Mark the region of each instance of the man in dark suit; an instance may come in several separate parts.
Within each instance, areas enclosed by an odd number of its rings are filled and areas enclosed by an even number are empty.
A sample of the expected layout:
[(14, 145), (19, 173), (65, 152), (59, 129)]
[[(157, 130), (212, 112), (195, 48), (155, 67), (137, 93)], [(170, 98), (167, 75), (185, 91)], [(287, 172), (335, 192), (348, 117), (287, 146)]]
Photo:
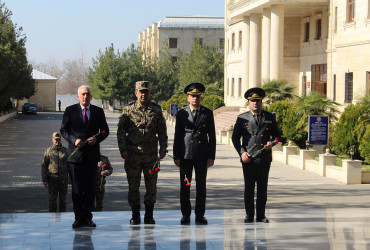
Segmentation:
[[(272, 154), (271, 149), (273, 145), (272, 141), (276, 138), (280, 139), (280, 133), (274, 116), (272, 113), (262, 110), (262, 100), (265, 95), (265, 91), (260, 88), (251, 88), (246, 92), (244, 96), (248, 101), (249, 111), (238, 116), (234, 129), (232, 137), (232, 141), (235, 148), (241, 158), (245, 185), (244, 198), (246, 212), (245, 223), (250, 223), (254, 221), (254, 201), (255, 183), (257, 183), (257, 197), (256, 222), (269, 222), (265, 215), (265, 207), (267, 199), (267, 188), (269, 171), (272, 159)], [(256, 155), (257, 151), (263, 149), (260, 154)]]
[(205, 211), (206, 193), (206, 185), (207, 169), (214, 165), (216, 146), (216, 142), (215, 127), (213, 113), (210, 109), (200, 105), (203, 92), (205, 91), (205, 87), (200, 83), (191, 83), (184, 89), (189, 104), (186, 108), (181, 110), (177, 113), (175, 131), (173, 151), (175, 165), (180, 168), (180, 179), (181, 183), (180, 190), (180, 195), (181, 211), (183, 216), (181, 220), (181, 224), (189, 224), (191, 212), (190, 193), (190, 185), (186, 185), (185, 175), (191, 183), (193, 166), (195, 170), (196, 187), (195, 221), (199, 224), (207, 224), (208, 222), (204, 215)]
[[(79, 103), (66, 108), (63, 118), (62, 125), (60, 131), (65, 140), (69, 143), (68, 148), (69, 160), (69, 172), (72, 184), (72, 198), (75, 217), (75, 221), (71, 227), (76, 228), (86, 225), (90, 227), (96, 227), (96, 225), (92, 220), (93, 216), (91, 212), (94, 204), (95, 195), (96, 171), (100, 155), (100, 142), (104, 140), (109, 135), (109, 130), (103, 109), (90, 104), (92, 97), (90, 88), (86, 85), (81, 85), (78, 90), (78, 96)], [(71, 154), (77, 148), (79, 149), (72, 155)]]

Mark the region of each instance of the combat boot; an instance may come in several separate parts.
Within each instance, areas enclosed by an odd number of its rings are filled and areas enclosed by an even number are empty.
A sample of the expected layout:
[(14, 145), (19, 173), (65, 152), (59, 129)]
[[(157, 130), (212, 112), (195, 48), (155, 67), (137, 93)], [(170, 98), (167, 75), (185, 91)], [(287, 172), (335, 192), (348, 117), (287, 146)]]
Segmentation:
[(132, 217), (130, 221), (130, 225), (136, 225), (141, 224), (140, 211), (140, 206), (134, 206), (136, 207), (132, 207)]
[(153, 212), (154, 206), (153, 204), (151, 205), (145, 205), (145, 209), (144, 222), (146, 224), (155, 224), (155, 221), (153, 217)]

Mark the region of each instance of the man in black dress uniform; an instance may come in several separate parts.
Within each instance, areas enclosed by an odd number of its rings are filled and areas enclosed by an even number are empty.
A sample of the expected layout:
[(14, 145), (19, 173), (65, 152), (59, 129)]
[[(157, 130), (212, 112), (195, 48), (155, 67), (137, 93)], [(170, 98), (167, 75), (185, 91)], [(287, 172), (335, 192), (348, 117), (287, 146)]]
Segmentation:
[(196, 187), (195, 222), (199, 224), (207, 224), (208, 222), (204, 215), (205, 211), (206, 193), (206, 186), (207, 168), (214, 165), (216, 146), (216, 142), (215, 127), (213, 113), (210, 109), (200, 105), (203, 92), (205, 91), (205, 87), (200, 83), (191, 83), (184, 89), (189, 104), (186, 108), (182, 109), (177, 113), (176, 120), (174, 143), (173, 149), (175, 165), (180, 168), (180, 180), (181, 184), (180, 191), (180, 195), (181, 211), (183, 216), (181, 220), (181, 224), (189, 224), (191, 212), (190, 193), (190, 188), (184, 180), (186, 176), (191, 183), (193, 167), (195, 169)]
[[(272, 159), (272, 154), (271, 149), (273, 145), (272, 142), (276, 138), (280, 139), (280, 133), (274, 116), (272, 113), (262, 110), (262, 100), (265, 96), (265, 91), (260, 88), (251, 88), (246, 92), (244, 96), (248, 101), (249, 111), (238, 116), (234, 129), (232, 137), (233, 144), (241, 159), (245, 184), (244, 197), (246, 216), (244, 222), (249, 223), (254, 222), (254, 201), (255, 183), (257, 183), (256, 222), (269, 222), (265, 215), (265, 207), (267, 199), (267, 188), (269, 171)], [(261, 148), (265, 148), (261, 153), (253, 157)]]

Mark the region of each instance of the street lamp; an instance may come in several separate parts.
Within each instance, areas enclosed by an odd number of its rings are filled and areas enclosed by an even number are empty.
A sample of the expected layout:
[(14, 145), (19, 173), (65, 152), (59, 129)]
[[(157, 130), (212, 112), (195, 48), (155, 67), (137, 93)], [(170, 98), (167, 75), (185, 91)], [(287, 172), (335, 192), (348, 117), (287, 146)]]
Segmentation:
[(309, 148), (309, 140), (306, 140), (306, 150), (310, 149)]
[(354, 154), (354, 150), (352, 147), (350, 150), (350, 155), (352, 161), (353, 159)]

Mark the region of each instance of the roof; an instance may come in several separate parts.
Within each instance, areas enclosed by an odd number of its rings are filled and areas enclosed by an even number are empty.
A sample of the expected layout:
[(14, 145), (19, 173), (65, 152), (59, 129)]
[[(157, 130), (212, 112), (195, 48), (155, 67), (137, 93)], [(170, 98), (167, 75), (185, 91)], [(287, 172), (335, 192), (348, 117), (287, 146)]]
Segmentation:
[(200, 16), (171, 16), (161, 19), (158, 23), (158, 28), (198, 28), (202, 29), (203, 28), (207, 28), (224, 29), (224, 17), (201, 16)]
[(33, 79), (38, 80), (57, 80), (57, 78), (53, 77), (42, 72), (38, 71), (34, 69), (33, 68), (32, 75)]

